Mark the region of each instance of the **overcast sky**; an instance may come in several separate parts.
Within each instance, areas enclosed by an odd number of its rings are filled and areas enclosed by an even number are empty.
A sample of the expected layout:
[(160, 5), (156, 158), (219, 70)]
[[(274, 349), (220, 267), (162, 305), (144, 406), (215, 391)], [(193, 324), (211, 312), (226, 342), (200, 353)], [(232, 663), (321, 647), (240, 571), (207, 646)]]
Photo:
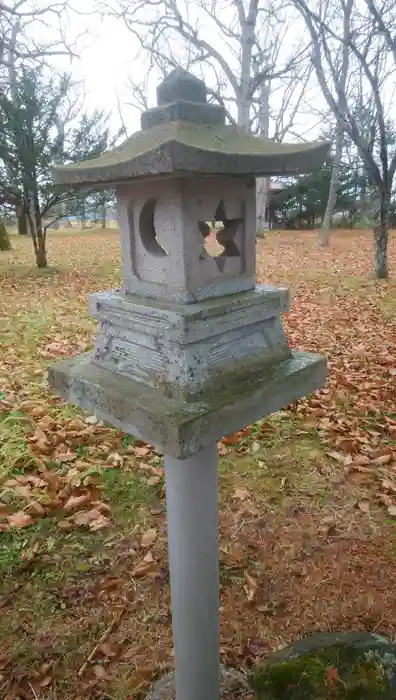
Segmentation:
[[(117, 101), (117, 94), (121, 105), (123, 117), (129, 134), (140, 128), (139, 110), (127, 104), (134, 99), (127, 84), (131, 75), (136, 83), (144, 78), (145, 70), (141, 60), (136, 58), (139, 48), (135, 37), (130, 33), (121, 20), (107, 17), (103, 18), (93, 11), (95, 0), (74, 0), (75, 5), (83, 13), (79, 16), (73, 13), (70, 16), (70, 26), (68, 32), (71, 38), (76, 36), (84, 31), (88, 33), (78, 40), (79, 58), (73, 60), (72, 66), (64, 59), (56, 59), (62, 69), (71, 69), (74, 77), (84, 81), (86, 90), (86, 108), (90, 111), (97, 107), (103, 108), (111, 114), (111, 122), (114, 132), (120, 125)], [(308, 103), (299, 117), (295, 130), (309, 140), (318, 137), (318, 118), (309, 114), (310, 108)], [(151, 103), (155, 105), (155, 85), (151, 84)], [(310, 97), (312, 90), (308, 93), (308, 102), (315, 103)], [(272, 103), (278, 99), (275, 93)], [(44, 3), (48, 5), (48, 0), (40, 0)], [(298, 30), (297, 25), (293, 32)], [(296, 140), (289, 137), (288, 140)]]

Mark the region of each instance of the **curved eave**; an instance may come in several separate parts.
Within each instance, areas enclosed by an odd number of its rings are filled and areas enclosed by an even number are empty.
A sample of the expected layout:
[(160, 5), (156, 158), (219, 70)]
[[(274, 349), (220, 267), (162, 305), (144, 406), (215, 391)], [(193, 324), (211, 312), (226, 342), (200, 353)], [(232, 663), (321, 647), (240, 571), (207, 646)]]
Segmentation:
[(227, 152), (213, 148), (205, 148), (172, 139), (144, 153), (123, 159), (122, 146), (118, 153), (118, 159), (110, 160), (108, 154), (92, 160), (66, 166), (54, 166), (53, 171), (54, 184), (83, 187), (96, 185), (102, 187), (131, 180), (164, 176), (196, 177), (203, 176), (248, 176), (252, 177), (304, 174), (319, 169), (327, 156), (331, 143), (325, 142), (304, 145), (296, 144), (294, 150), (292, 145), (280, 144), (269, 153), (258, 152), (242, 153)]

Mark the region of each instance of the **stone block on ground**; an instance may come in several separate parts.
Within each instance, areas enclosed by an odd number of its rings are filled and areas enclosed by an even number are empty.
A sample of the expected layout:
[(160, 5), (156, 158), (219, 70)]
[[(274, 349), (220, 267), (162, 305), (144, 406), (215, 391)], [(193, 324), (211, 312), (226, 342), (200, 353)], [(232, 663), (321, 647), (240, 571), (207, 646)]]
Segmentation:
[(335, 632), (333, 633), (316, 633), (300, 640), (269, 656), (264, 665), (253, 673), (250, 682), (258, 700), (396, 700), (396, 646), (380, 635), (363, 632)]

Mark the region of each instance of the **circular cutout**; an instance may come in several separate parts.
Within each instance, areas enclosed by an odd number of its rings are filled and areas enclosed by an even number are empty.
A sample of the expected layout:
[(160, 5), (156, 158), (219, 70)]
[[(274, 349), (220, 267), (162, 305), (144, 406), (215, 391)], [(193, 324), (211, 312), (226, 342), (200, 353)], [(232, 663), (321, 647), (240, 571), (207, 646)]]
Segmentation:
[(161, 245), (158, 241), (157, 238), (154, 221), (155, 211), (157, 201), (151, 197), (144, 204), (140, 212), (139, 225), (140, 234), (142, 242), (145, 248), (149, 253), (158, 257), (163, 257), (168, 255), (168, 253)]

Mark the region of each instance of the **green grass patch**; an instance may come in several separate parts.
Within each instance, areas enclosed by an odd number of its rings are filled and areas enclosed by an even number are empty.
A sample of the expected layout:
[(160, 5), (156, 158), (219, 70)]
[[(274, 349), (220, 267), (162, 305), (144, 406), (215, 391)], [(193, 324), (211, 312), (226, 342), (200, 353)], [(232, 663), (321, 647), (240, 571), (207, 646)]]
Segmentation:
[(290, 495), (317, 498), (321, 505), (331, 494), (329, 483), (318, 471), (317, 464), (329, 461), (325, 454), (326, 448), (316, 430), (305, 428), (303, 422), (286, 412), (282, 411), (253, 426), (252, 431), (241, 444), (221, 459), (220, 468), (222, 490), (225, 496), (238, 484), (242, 483), (253, 492), (255, 497), (270, 502), (278, 502)]
[(30, 452), (26, 436), (31, 430), (32, 425), (30, 420), (20, 412), (0, 413), (0, 484), (5, 479), (11, 477), (16, 469), (19, 473), (33, 464), (34, 460)]
[(119, 469), (104, 469), (102, 476), (101, 483), (105, 500), (111, 505), (112, 513), (117, 524), (132, 525), (146, 516), (146, 510), (157, 495), (158, 489), (150, 485), (140, 477), (132, 473), (118, 470)]

